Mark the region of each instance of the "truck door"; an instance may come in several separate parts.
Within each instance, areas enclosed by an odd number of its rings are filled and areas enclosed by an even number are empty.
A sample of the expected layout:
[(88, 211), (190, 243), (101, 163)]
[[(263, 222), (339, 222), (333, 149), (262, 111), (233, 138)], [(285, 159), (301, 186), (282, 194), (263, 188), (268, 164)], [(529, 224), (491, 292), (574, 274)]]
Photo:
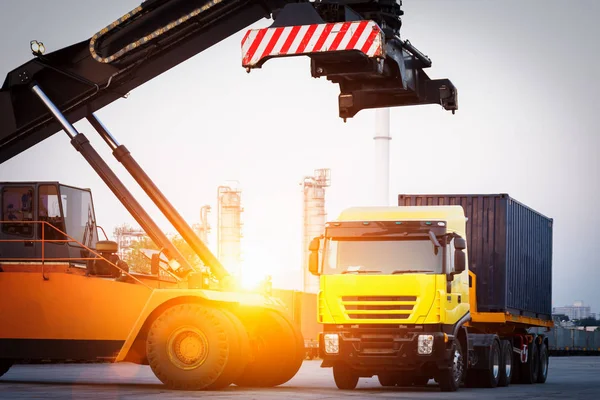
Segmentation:
[(1, 190), (0, 201), (1, 206), (0, 211), (0, 259), (4, 261), (34, 261), (36, 254), (35, 232), (36, 228), (34, 221), (34, 186), (26, 184), (16, 184), (14, 185), (4, 185)]

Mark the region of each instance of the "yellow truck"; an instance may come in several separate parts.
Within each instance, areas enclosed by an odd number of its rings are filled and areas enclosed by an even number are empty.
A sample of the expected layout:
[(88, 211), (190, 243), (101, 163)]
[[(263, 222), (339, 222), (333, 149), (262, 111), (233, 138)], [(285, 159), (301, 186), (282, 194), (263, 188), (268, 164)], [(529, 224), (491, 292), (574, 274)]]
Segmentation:
[(422, 386), (434, 378), (442, 391), (455, 391), (462, 385), (484, 387), (506, 386), (512, 383), (545, 383), (548, 373), (548, 338), (542, 333), (532, 333), (530, 328), (552, 327), (551, 300), (552, 220), (527, 207), (504, 194), (496, 195), (400, 195), (398, 207), (368, 207), (347, 209), (335, 220), (327, 223), (324, 234), (311, 242), (310, 272), (320, 276), (317, 318), (324, 328), (319, 340), (323, 367), (332, 367), (336, 386), (341, 389), (354, 389), (360, 377), (377, 376), (382, 386)]

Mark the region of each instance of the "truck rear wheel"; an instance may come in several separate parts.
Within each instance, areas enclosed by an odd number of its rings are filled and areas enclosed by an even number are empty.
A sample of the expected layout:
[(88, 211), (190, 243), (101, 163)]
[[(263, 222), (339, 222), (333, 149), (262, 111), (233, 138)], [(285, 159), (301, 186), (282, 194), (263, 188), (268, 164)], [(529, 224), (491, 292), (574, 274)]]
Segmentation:
[(452, 343), (451, 360), (451, 368), (439, 370), (437, 378), (441, 391), (446, 392), (452, 392), (458, 390), (464, 375), (464, 367), (463, 352), (460, 344), (455, 339)]
[(305, 355), (304, 342), (302, 335), (296, 327), (276, 312), (268, 311), (260, 316), (258, 323), (251, 327), (251, 340), (253, 344), (255, 357), (246, 367), (241, 375), (234, 382), (237, 386), (254, 387), (271, 387), (280, 385), (290, 380), (298, 371), (302, 364)]
[(0, 377), (4, 375), (10, 369), (13, 364), (11, 360), (7, 359), (0, 359)]
[(512, 343), (507, 340), (501, 340), (501, 354), (500, 377), (498, 382), (498, 386), (503, 387), (509, 386), (512, 379), (513, 370), (513, 354)]
[(548, 348), (545, 342), (542, 342), (539, 347), (539, 368), (538, 372), (537, 383), (545, 383), (547, 379), (548, 374), (549, 362), (549, 353)]
[(501, 360), (501, 354), (499, 342), (496, 340), (494, 340), (490, 349), (489, 356), (489, 363), (488, 368), (482, 371), (482, 382), (483, 386), (489, 388), (493, 388), (497, 387), (500, 378)]
[(530, 345), (529, 349), (527, 363), (521, 364), (520, 373), (520, 382), (524, 384), (533, 384), (537, 382), (540, 362), (539, 359), (539, 351), (538, 346), (535, 339)]
[(340, 362), (333, 365), (333, 372), (334, 380), (338, 389), (345, 390), (352, 390), (356, 388), (359, 378), (358, 373), (347, 364), (343, 362)]
[[(233, 366), (236, 362), (236, 356), (235, 351), (239, 349), (239, 339), (232, 323), (223, 312), (215, 308), (198, 304), (180, 304), (172, 307), (163, 312), (153, 323), (148, 333), (146, 348), (149, 365), (158, 379), (170, 388), (177, 389), (199, 390), (204, 389), (217, 382), (221, 382), (220, 377), (224, 374), (230, 374)], [(221, 379), (227, 380), (228, 375)]]

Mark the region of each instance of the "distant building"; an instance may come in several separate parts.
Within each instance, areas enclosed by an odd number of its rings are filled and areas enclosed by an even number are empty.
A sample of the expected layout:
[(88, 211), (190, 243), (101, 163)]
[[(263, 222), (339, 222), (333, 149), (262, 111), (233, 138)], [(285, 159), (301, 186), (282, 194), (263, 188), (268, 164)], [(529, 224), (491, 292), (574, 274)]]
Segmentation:
[(144, 231), (140, 229), (135, 229), (130, 227), (126, 225), (122, 225), (114, 229), (113, 234), (115, 238), (119, 248), (117, 255), (122, 259), (125, 259), (127, 255), (131, 252), (131, 248), (133, 244), (143, 239), (148, 237)]
[(559, 314), (567, 316), (571, 320), (578, 320), (588, 318), (596, 318), (596, 314), (591, 312), (590, 306), (585, 306), (583, 301), (575, 301), (573, 305), (561, 307), (557, 307), (553, 308), (553, 314)]

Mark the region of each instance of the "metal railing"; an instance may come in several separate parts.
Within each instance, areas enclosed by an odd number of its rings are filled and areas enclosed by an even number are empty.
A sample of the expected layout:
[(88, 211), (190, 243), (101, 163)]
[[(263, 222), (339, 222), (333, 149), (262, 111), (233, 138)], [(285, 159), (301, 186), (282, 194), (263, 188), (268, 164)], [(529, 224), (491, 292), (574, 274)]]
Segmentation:
[[(41, 253), (39, 257), (25, 257), (21, 256), (13, 257), (4, 257), (0, 255), (0, 262), (40, 262), (42, 267), (41, 271), (44, 279), (48, 280), (45, 274), (44, 267), (46, 262), (61, 262), (70, 263), (74, 261), (85, 261), (87, 266), (88, 261), (96, 261), (101, 260), (105, 262), (113, 268), (142, 285), (151, 289), (151, 287), (147, 285), (127, 271), (124, 270), (111, 261), (104, 257), (98, 252), (90, 248), (64, 232), (48, 221), (26, 221), (22, 220), (16, 221), (6, 221), (0, 220), (0, 229), (3, 235), (19, 235), (10, 232), (6, 232), (6, 225), (15, 226), (29, 224), (40, 227), (41, 239), (40, 234), (36, 235), (35, 229), (32, 230), (30, 238), (14, 239), (6, 239), (0, 238), (0, 243), (41, 243)], [(90, 256), (84, 257), (72, 257), (69, 251), (66, 256), (58, 257), (46, 257), (46, 251), (48, 243), (73, 243), (81, 250), (87, 251)], [(46, 239), (46, 233), (47, 228), (57, 233), (59, 237), (63, 237), (66, 239)], [(97, 275), (101, 277), (104, 275)]]

